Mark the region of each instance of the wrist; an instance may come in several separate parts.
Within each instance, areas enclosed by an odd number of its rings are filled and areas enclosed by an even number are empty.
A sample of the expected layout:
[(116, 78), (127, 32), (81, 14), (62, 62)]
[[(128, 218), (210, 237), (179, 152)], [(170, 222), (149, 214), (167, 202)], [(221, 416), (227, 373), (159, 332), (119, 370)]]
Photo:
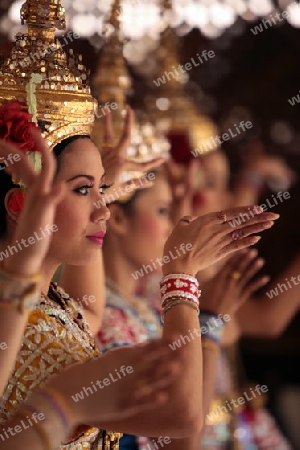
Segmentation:
[[(182, 267), (183, 265), (181, 264), (176, 264), (175, 260), (173, 264), (167, 263), (163, 264), (162, 267), (162, 271), (163, 277), (174, 274), (180, 274), (189, 276), (194, 277), (196, 277), (196, 272), (187, 266), (187, 264), (184, 265), (184, 268)], [(164, 255), (163, 259), (166, 256)]]
[(3, 262), (2, 266), (3, 270), (13, 274), (17, 277), (35, 277), (37, 273), (40, 273), (41, 269), (41, 264), (32, 263), (32, 264), (28, 263), (28, 259), (24, 261), (24, 263), (23, 264), (19, 257), (15, 259), (11, 256), (7, 261)]
[(202, 338), (202, 349), (203, 351), (207, 350), (207, 351), (212, 353), (216, 355), (217, 356), (219, 356), (221, 349), (220, 343), (217, 343), (211, 340), (206, 338)]
[(33, 276), (22, 276), (9, 271), (6, 269), (0, 268), (0, 306), (13, 308), (22, 313), (34, 309), (40, 297), (41, 286), (42, 282), (42, 276), (39, 272)]
[(199, 299), (201, 295), (201, 290), (199, 290), (199, 285), (198, 280), (194, 277), (185, 274), (179, 273), (181, 274), (170, 274), (163, 277), (160, 283), (161, 301), (162, 314), (161, 319), (164, 324), (164, 317), (167, 312), (174, 307), (178, 305), (186, 305), (194, 309), (199, 315)]
[(74, 389), (70, 388), (70, 381), (69, 377), (70, 375), (72, 379), (72, 372), (68, 375), (64, 372), (62, 372), (52, 379), (49, 384), (46, 385), (46, 390), (49, 386), (49, 392), (55, 392), (61, 400), (70, 425), (73, 430), (75, 428), (84, 422), (83, 418), (84, 414), (84, 402), (79, 402), (77, 407), (77, 403), (72, 400), (72, 396)]
[(17, 414), (20, 417), (25, 416), (29, 413), (38, 418), (39, 422), (32, 423), (35, 430), (43, 443), (44, 449), (49, 449), (58, 448), (62, 441), (71, 434), (72, 429), (76, 423), (72, 421), (73, 414), (71, 408), (67, 406), (65, 399), (58, 391), (48, 387), (45, 387), (33, 393), (28, 402), (21, 407)]
[(226, 315), (222, 316), (222, 314), (217, 315), (211, 312), (212, 311), (201, 310), (200, 315), (200, 322), (201, 336), (219, 345), (222, 339), (226, 322), (230, 320), (230, 316)]

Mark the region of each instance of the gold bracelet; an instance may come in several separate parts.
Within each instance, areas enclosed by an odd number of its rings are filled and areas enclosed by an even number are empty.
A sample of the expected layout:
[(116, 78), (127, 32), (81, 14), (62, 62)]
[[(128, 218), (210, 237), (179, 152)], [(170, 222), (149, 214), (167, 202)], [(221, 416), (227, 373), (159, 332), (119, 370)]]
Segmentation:
[(40, 289), (43, 278), (41, 272), (33, 276), (20, 276), (9, 272), (1, 267), (0, 270), (0, 306), (11, 307), (17, 309), (20, 313), (24, 313), (26, 311), (34, 309), (40, 297)]
[(195, 303), (187, 299), (178, 297), (178, 298), (171, 299), (171, 301), (168, 301), (161, 314), (161, 322), (164, 323), (164, 318), (165, 314), (169, 311), (175, 306), (184, 304), (196, 310), (198, 315), (199, 315), (200, 309), (199, 311), (199, 306)]
[(210, 350), (218, 356), (220, 353), (220, 346), (215, 342), (214, 341), (205, 339), (205, 341), (202, 337), (202, 348), (209, 350)]
[(24, 411), (39, 411), (43, 414), (45, 418), (42, 423), (36, 424), (35, 422), (34, 426), (39, 434), (45, 445), (47, 450), (51, 450), (54, 448), (58, 448), (62, 441), (71, 433), (73, 424), (71, 419), (73, 415), (64, 398), (55, 389), (46, 387), (32, 394), (28, 402), (24, 406)]

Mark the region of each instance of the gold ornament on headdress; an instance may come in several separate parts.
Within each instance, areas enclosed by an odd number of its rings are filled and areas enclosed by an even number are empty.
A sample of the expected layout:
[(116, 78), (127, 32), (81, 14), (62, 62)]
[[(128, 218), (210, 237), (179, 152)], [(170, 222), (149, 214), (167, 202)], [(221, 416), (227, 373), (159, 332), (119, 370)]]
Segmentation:
[[(93, 94), (98, 101), (98, 109), (92, 134), (93, 140), (100, 149), (104, 143), (104, 125), (103, 116), (110, 110), (112, 114), (112, 119), (116, 136), (116, 145), (121, 135), (124, 123), (124, 116), (127, 96), (131, 87), (131, 82), (123, 53), (123, 39), (120, 28), (120, 13), (121, 9), (120, 0), (115, 0), (112, 6), (110, 15), (104, 27), (111, 31), (110, 35), (105, 37), (106, 41), (99, 53), (97, 68), (91, 82), (92, 90)], [(114, 104), (118, 105), (115, 108)]]
[[(212, 150), (216, 149), (216, 145), (211, 145), (211, 138), (216, 136), (218, 132), (217, 128), (211, 119), (198, 112), (196, 107), (186, 94), (185, 87), (187, 80), (186, 74), (173, 70), (178, 68), (180, 64), (178, 52), (178, 37), (173, 29), (169, 27), (161, 34), (160, 44), (158, 51), (158, 58), (160, 62), (159, 72), (155, 78), (166, 79), (166, 74), (172, 73), (174, 76), (168, 77), (165, 83), (161, 83), (156, 89), (155, 98), (151, 97), (147, 98), (147, 108), (152, 118), (152, 120), (156, 122), (158, 127), (165, 131), (175, 131), (186, 132), (190, 137), (192, 149), (195, 149), (206, 143), (210, 143), (209, 149)], [(162, 0), (162, 9), (164, 14), (170, 14), (172, 10), (172, 4), (171, 0)]]
[[(115, 145), (120, 139), (124, 124), (124, 109), (126, 105), (126, 99), (132, 84), (123, 53), (124, 41), (120, 28), (120, 13), (121, 9), (120, 0), (114, 0), (109, 18), (106, 25), (111, 31), (111, 33), (106, 42), (100, 51), (98, 66), (92, 81), (92, 85), (93, 95), (97, 98), (99, 105), (92, 134), (92, 138), (99, 149), (105, 144), (104, 140), (103, 109), (105, 113), (105, 105), (112, 105), (114, 102), (117, 106), (116, 110), (111, 109), (112, 119), (116, 137)], [(127, 153), (127, 158), (139, 162), (145, 162), (153, 160), (160, 157), (168, 157), (169, 143), (162, 135), (158, 135), (153, 125), (148, 118), (140, 113), (136, 113), (136, 120), (132, 132), (132, 141)], [(122, 176), (122, 181), (126, 181), (135, 178), (140, 178), (144, 173), (136, 171), (137, 172), (128, 172)]]
[(90, 92), (88, 81), (88, 72), (82, 63), (82, 56), (75, 56), (71, 49), (68, 56), (55, 37), (55, 29), (65, 29), (65, 11), (61, 4), (61, 0), (26, 0), (21, 9), (21, 22), (27, 24), (28, 28), (27, 33), (18, 33), (10, 55), (4, 62), (0, 70), (0, 106), (6, 103), (17, 101), (24, 105), (24, 109), (30, 109), (34, 117), (43, 128), (43, 133), (50, 147), (52, 148), (66, 138), (77, 135), (89, 135), (94, 119), (96, 103)]

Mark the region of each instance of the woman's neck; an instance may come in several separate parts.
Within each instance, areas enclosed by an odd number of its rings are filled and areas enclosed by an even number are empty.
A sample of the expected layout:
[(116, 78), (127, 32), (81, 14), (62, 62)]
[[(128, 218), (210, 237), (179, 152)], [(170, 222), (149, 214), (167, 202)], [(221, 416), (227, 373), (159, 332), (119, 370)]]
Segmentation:
[(42, 292), (46, 295), (47, 295), (51, 281), (58, 267), (57, 264), (53, 265), (54, 264), (44, 264), (42, 271), (43, 275)]
[(135, 269), (131, 266), (129, 261), (124, 256), (120, 251), (112, 251), (108, 248), (105, 248), (103, 252), (104, 256), (105, 278), (111, 281), (118, 291), (121, 294), (131, 299), (135, 294), (136, 288), (136, 282), (132, 275), (134, 273)]

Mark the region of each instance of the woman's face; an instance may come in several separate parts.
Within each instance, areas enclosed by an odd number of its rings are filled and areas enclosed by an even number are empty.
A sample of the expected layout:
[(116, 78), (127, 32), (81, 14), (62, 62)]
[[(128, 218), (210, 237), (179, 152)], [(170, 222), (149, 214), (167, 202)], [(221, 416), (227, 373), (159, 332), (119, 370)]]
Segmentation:
[(106, 231), (106, 222), (109, 218), (110, 213), (106, 206), (101, 206), (101, 187), (104, 183), (103, 179), (104, 171), (100, 155), (98, 150), (91, 140), (83, 138), (75, 141), (66, 147), (61, 156), (59, 170), (56, 179), (65, 183), (65, 195), (62, 201), (58, 204), (54, 222), (58, 229), (53, 235), (48, 257), (60, 263), (64, 262), (75, 265), (83, 265), (88, 263), (102, 245), (101, 237)]
[(128, 223), (128, 232), (122, 244), (122, 248), (126, 256), (133, 266), (138, 269), (145, 265), (156, 261), (157, 269), (161, 268), (156, 258), (162, 258), (164, 245), (172, 229), (172, 223), (170, 217), (172, 198), (171, 190), (168, 183), (160, 173), (155, 180), (153, 186), (140, 192), (134, 202), (133, 208), (127, 217)]
[(227, 207), (229, 199), (228, 185), (229, 171), (227, 160), (224, 154), (220, 151), (216, 151), (202, 157), (200, 170), (202, 170), (203, 184), (202, 188), (195, 194), (193, 201), (193, 215), (203, 215), (211, 212), (218, 211)]

